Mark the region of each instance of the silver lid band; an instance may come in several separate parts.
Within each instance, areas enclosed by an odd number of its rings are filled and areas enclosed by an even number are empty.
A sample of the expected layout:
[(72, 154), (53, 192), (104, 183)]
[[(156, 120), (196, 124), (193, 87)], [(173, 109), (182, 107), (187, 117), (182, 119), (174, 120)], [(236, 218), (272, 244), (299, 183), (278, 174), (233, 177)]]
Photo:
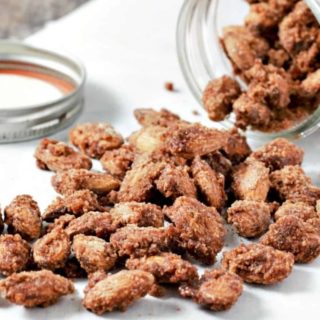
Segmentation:
[(28, 140), (51, 134), (69, 125), (74, 121), (81, 111), (83, 106), (83, 91), (86, 75), (85, 70), (81, 63), (74, 59), (60, 54), (37, 48), (19, 42), (9, 41), (0, 41), (0, 72), (3, 70), (10, 70), (20, 72), (37, 74), (58, 84), (66, 88), (66, 93), (61, 97), (51, 102), (38, 105), (25, 106), (21, 108), (2, 108), (0, 104), (0, 143)]

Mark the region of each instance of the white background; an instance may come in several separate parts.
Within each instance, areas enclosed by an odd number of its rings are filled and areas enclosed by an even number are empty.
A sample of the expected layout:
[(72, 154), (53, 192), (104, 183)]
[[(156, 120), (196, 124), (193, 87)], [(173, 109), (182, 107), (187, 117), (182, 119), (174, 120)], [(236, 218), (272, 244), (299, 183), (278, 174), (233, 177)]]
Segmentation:
[[(86, 103), (85, 110), (79, 121), (110, 121), (122, 134), (127, 135), (138, 127), (131, 113), (136, 107), (165, 107), (178, 113), (186, 119), (208, 123), (201, 109), (188, 91), (181, 74), (175, 51), (175, 30), (178, 14), (182, 4), (182, 0), (94, 0), (67, 17), (50, 25), (45, 29), (30, 38), (29, 42), (43, 47), (69, 52), (83, 60), (88, 72), (88, 79), (86, 87)], [(172, 292), (163, 299), (147, 298), (142, 300), (125, 313), (117, 312), (103, 316), (109, 319), (228, 319), (238, 320), (276, 319), (319, 319), (320, 287), (320, 259), (308, 265), (297, 265), (289, 279), (278, 285), (266, 287), (247, 285), (236, 306), (228, 312), (216, 313), (206, 311), (191, 302), (177, 298)], [(0, 145), (0, 202), (3, 209), (17, 194), (30, 193), (38, 202), (43, 210), (56, 195), (50, 185), (51, 173), (38, 170), (35, 165), (33, 154), (37, 141), (7, 145)], [(63, 299), (57, 305), (44, 309), (29, 310), (9, 304), (0, 298), (0, 318), (5, 319), (93, 319), (98, 317), (86, 311), (81, 305), (83, 283), (78, 283), (76, 294)], [(320, 131), (311, 137), (298, 142), (306, 151), (304, 168), (313, 178), (315, 183), (319, 184), (319, 171), (320, 149), (319, 143)], [(166, 92), (163, 87), (165, 81), (173, 81), (178, 90), (176, 93)], [(228, 0), (232, 5), (229, 11), (236, 15), (237, 5), (241, 5), (241, 0)], [(55, 135), (58, 139), (67, 140), (67, 130)], [(228, 246), (235, 244), (235, 240), (230, 234), (226, 241)], [(192, 111), (196, 109), (201, 112), (201, 116), (193, 116)]]

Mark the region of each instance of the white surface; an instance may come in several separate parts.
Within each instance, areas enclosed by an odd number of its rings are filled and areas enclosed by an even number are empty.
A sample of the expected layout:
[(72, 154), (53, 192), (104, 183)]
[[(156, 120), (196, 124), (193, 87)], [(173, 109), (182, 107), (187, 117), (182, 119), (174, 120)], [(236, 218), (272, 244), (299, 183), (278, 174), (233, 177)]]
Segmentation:
[[(88, 80), (86, 90), (86, 110), (78, 121), (109, 121), (125, 135), (138, 127), (132, 116), (133, 109), (137, 107), (167, 107), (189, 120), (196, 120), (208, 123), (205, 117), (193, 116), (191, 111), (196, 109), (204, 115), (187, 90), (180, 72), (175, 52), (175, 25), (182, 0), (95, 0), (71, 15), (53, 24), (30, 39), (32, 43), (58, 50), (63, 49), (77, 56), (85, 63), (88, 73)], [(220, 313), (206, 312), (191, 302), (170, 295), (162, 299), (148, 298), (142, 300), (124, 313), (117, 312), (104, 315), (107, 319), (216, 319), (248, 320), (265, 319), (271, 320), (296, 319), (319, 319), (320, 284), (320, 260), (308, 265), (296, 265), (290, 278), (278, 285), (266, 287), (245, 285), (245, 291), (234, 308), (229, 311)], [(51, 173), (38, 170), (35, 165), (33, 154), (37, 141), (22, 144), (0, 145), (0, 200), (2, 208), (17, 194), (31, 193), (44, 209), (56, 195), (50, 185)], [(82, 286), (77, 283), (77, 294), (61, 300), (59, 304), (46, 309), (27, 310), (23, 308), (14, 306), (0, 299), (0, 318), (5, 319), (93, 319), (98, 317), (84, 310), (81, 304)], [(308, 173), (313, 175), (315, 183), (319, 184), (319, 171), (320, 149), (319, 143), (320, 131), (318, 133), (298, 143), (306, 150), (305, 167)], [(173, 93), (163, 90), (164, 81), (173, 81), (179, 92)], [(66, 140), (68, 132), (64, 131), (54, 137)], [(227, 239), (227, 245), (235, 245), (231, 233)], [(239, 0), (234, 0), (236, 6)]]
[(29, 77), (23, 76), (0, 74), (0, 86), (1, 90), (0, 103), (2, 108), (16, 108), (27, 107), (47, 103), (55, 100), (63, 96), (63, 93), (54, 86), (44, 81)]

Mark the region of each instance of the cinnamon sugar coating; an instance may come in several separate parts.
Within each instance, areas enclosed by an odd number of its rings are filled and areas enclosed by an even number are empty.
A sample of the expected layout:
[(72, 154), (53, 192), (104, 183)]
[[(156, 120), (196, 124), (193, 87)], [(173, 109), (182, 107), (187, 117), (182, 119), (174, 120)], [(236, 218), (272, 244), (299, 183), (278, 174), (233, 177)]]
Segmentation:
[(8, 225), (8, 231), (14, 233), (18, 233), (24, 238), (28, 240), (32, 240), (38, 238), (41, 232), (42, 224), (40, 211), (37, 202), (29, 195), (18, 195), (14, 199), (4, 210), (5, 223)]
[(167, 198), (175, 199), (181, 196), (185, 196), (196, 197), (196, 189), (193, 181), (189, 175), (189, 168), (186, 166), (176, 166), (172, 164), (167, 164), (163, 169), (159, 177), (155, 182), (156, 188)]
[(163, 161), (159, 161), (155, 160), (148, 156), (143, 156), (136, 158), (131, 168), (126, 174), (121, 185), (118, 195), (119, 202), (125, 202), (132, 201), (143, 202), (149, 199), (152, 191), (154, 188), (154, 183), (159, 177), (163, 168), (165, 167), (166, 163)]
[(97, 194), (106, 194), (113, 190), (117, 190), (120, 185), (120, 181), (109, 174), (105, 173), (95, 172), (84, 169), (71, 169), (67, 171), (59, 172), (52, 177), (51, 181), (54, 188), (58, 193), (65, 194), (71, 194), (79, 190), (89, 190)]
[(101, 158), (100, 161), (104, 170), (112, 175), (117, 178), (122, 179), (130, 168), (134, 160), (135, 155), (133, 146), (128, 144), (123, 144), (120, 148), (111, 150), (105, 152)]
[(252, 66), (256, 58), (262, 58), (266, 56), (269, 48), (267, 41), (261, 37), (254, 34), (244, 27), (238, 26), (230, 26), (224, 28), (222, 40), (225, 52), (231, 61), (233, 65), (236, 72), (244, 71), (252, 67)]
[(124, 226), (129, 224), (133, 224), (142, 227), (152, 226), (153, 227), (162, 227), (164, 223), (164, 215), (160, 207), (156, 205), (150, 203), (128, 202), (123, 202), (118, 204), (117, 204), (110, 210), (110, 214), (112, 217), (113, 222), (118, 226), (116, 227)]
[(303, 220), (304, 221), (308, 221), (309, 219), (318, 218), (320, 217), (313, 206), (307, 205), (306, 203), (302, 202), (296, 202), (286, 201), (280, 206), (276, 212), (275, 211), (274, 218), (275, 220), (279, 220), (281, 217), (286, 216), (292, 215), (297, 217)]
[(28, 263), (30, 259), (30, 245), (24, 240), (23, 240), (19, 234), (14, 235), (0, 235), (0, 273), (7, 276), (16, 272), (19, 272), (26, 269)]
[[(308, 76), (302, 81), (301, 85), (302, 91), (303, 89), (303, 94), (312, 98), (313, 97), (319, 95), (320, 91), (320, 83), (319, 85), (320, 79), (320, 69), (318, 69), (318, 70), (308, 74)], [(320, 45), (320, 35), (319, 37), (319, 47)], [(319, 99), (316, 99), (317, 103)], [(320, 48), (319, 51), (320, 53)]]
[(205, 127), (199, 124), (186, 124), (184, 125), (176, 126), (171, 128), (167, 134), (166, 143), (166, 150), (172, 154), (178, 156), (180, 156), (187, 159), (191, 159), (197, 156), (201, 156), (218, 150), (222, 148), (227, 144), (229, 134), (226, 132), (211, 128)]
[(22, 305), (28, 308), (39, 307), (46, 307), (57, 302), (58, 299), (63, 296), (74, 292), (74, 285), (71, 281), (48, 270), (42, 270), (40, 271), (35, 271), (15, 273), (5, 279), (0, 281), (0, 291), (7, 300), (18, 305)]
[(100, 270), (107, 271), (111, 269), (115, 264), (117, 257), (111, 245), (104, 240), (94, 236), (88, 236), (80, 234), (74, 237), (73, 240), (72, 249), (77, 259), (80, 263), (81, 267), (88, 273), (92, 273)]
[(110, 212), (88, 212), (71, 221), (68, 225), (65, 230), (69, 237), (73, 238), (72, 237), (78, 234), (93, 235), (103, 238), (107, 237), (116, 230), (117, 226), (115, 225)]
[(92, 166), (92, 162), (88, 157), (81, 154), (77, 152), (66, 144), (53, 139), (45, 138), (40, 143), (37, 148), (35, 153), (35, 157), (37, 161), (37, 165), (40, 169), (53, 171), (55, 172), (63, 170), (76, 169), (81, 169), (81, 168), (89, 170)]
[(252, 244), (245, 245), (243, 244), (229, 251), (224, 253), (222, 261), (222, 266), (227, 270), (240, 276), (245, 282), (269, 285), (282, 281), (289, 276), (292, 270), (294, 262), (294, 256), (290, 253), (284, 252), (262, 244)]
[(285, 166), (283, 169), (275, 171), (270, 175), (270, 180), (272, 188), (277, 192), (279, 196), (283, 201), (288, 200), (295, 202), (304, 202), (313, 206), (317, 203), (316, 202), (320, 197), (320, 188), (313, 185), (310, 177), (306, 176), (304, 170), (299, 166)]
[(77, 216), (79, 216), (87, 212), (92, 211), (104, 211), (104, 209), (99, 203), (96, 195), (88, 190), (80, 190), (61, 198), (63, 197), (57, 197), (47, 208), (42, 215), (42, 219), (46, 221), (52, 221), (56, 218), (66, 214), (71, 214)]
[(214, 269), (210, 270), (206, 270), (204, 274), (201, 278), (199, 283), (196, 287), (184, 286), (180, 287), (180, 293), (185, 297), (192, 297), (195, 302), (211, 310), (216, 311), (224, 311), (229, 309), (236, 303), (238, 299), (241, 295), (243, 290), (243, 281), (238, 275), (234, 274), (222, 269)]
[(236, 124), (238, 128), (244, 129), (250, 125), (253, 129), (258, 129), (263, 127), (268, 126), (271, 121), (272, 117), (271, 111), (269, 109), (263, 102), (257, 101), (250, 97), (247, 93), (243, 93), (235, 102), (233, 105), (233, 110), (235, 114), (236, 118)]
[(63, 229), (59, 228), (55, 228), (49, 233), (48, 233), (36, 241), (33, 246), (33, 257), (34, 261), (39, 267), (52, 270), (57, 269), (63, 267), (66, 261), (70, 254), (71, 246), (69, 238), (67, 234)]
[(154, 152), (164, 150), (165, 146), (166, 139), (166, 135), (169, 131), (169, 129), (159, 125), (150, 125), (144, 127), (130, 135), (129, 139), (129, 143), (134, 147), (136, 151), (144, 153), (148, 153), (150, 154)]
[(115, 131), (115, 130), (110, 124), (104, 123), (87, 123), (83, 124), (80, 124), (70, 130), (69, 135), (70, 140), (73, 145), (79, 148), (81, 152), (92, 158), (100, 159), (107, 150), (111, 150), (119, 147), (123, 143), (123, 139), (121, 135)]
[(272, 171), (281, 169), (288, 165), (301, 165), (303, 160), (304, 152), (301, 148), (290, 142), (284, 138), (278, 138), (266, 144), (262, 147), (258, 149), (251, 154), (251, 157), (256, 159), (262, 162)]
[(257, 201), (247, 200), (241, 200), (233, 203), (231, 207), (227, 211), (228, 219), (228, 223), (231, 223), (235, 228), (239, 235), (248, 238), (260, 236), (262, 234), (267, 230), (270, 223), (271, 216), (270, 213), (270, 207), (266, 203)]
[(139, 109), (135, 109), (134, 111), (134, 115), (140, 125), (145, 126), (154, 126), (152, 125), (167, 127), (167, 126), (172, 124), (175, 122), (180, 121), (180, 117), (166, 109), (162, 109), (159, 111), (154, 110), (149, 108), (141, 108)]
[(119, 310), (124, 311), (132, 304), (147, 294), (152, 287), (154, 282), (154, 278), (150, 273), (139, 270), (123, 270), (119, 272), (108, 276), (101, 280), (96, 282), (93, 286), (88, 288), (83, 301), (84, 307), (93, 312), (100, 315), (106, 312), (110, 312), (114, 310)]
[(126, 261), (126, 267), (131, 270), (137, 270), (135, 269), (146, 271), (151, 273), (159, 283), (174, 283), (188, 282), (190, 283), (198, 279), (198, 275), (196, 267), (189, 262), (183, 259), (178, 255), (171, 253), (161, 253), (161, 254), (153, 256), (137, 258), (132, 258)]
[(303, 263), (307, 263), (317, 258), (320, 254), (320, 235), (317, 230), (310, 224), (293, 215), (282, 216), (276, 223), (271, 225), (268, 232), (263, 237), (260, 242), (263, 244), (271, 246), (279, 250), (289, 252), (293, 254), (296, 262)]
[(163, 251), (167, 251), (169, 249), (170, 241), (170, 235), (167, 228), (143, 227), (138, 227), (134, 225), (129, 225), (122, 228), (118, 229), (115, 233), (111, 235), (110, 242), (120, 257), (124, 256), (127, 257), (141, 257), (147, 255), (155, 255)]
[(196, 185), (205, 199), (207, 204), (220, 210), (224, 205), (226, 201), (227, 197), (225, 191), (225, 179), (223, 175), (215, 171), (210, 167), (208, 163), (201, 159), (197, 157), (193, 160), (191, 169), (194, 180)]
[(173, 241), (178, 247), (187, 251), (191, 255), (203, 263), (208, 264), (212, 264), (215, 260), (216, 254), (222, 249), (224, 237), (226, 232), (222, 223), (222, 219), (214, 207), (207, 207), (194, 198), (186, 197), (180, 197), (174, 202), (173, 206), (165, 208), (165, 215), (171, 220), (173, 224), (170, 228), (172, 233)]
[(261, 3), (252, 4), (250, 7), (250, 11), (245, 20), (245, 26), (252, 32), (259, 35), (263, 35), (270, 32), (274, 31), (281, 20), (283, 16), (283, 10), (275, 10), (271, 3), (265, 2), (259, 2)]
[(269, 173), (269, 169), (261, 162), (253, 159), (249, 159), (244, 162), (235, 168), (233, 175), (233, 179), (232, 188), (236, 197), (241, 200), (246, 200), (265, 201), (267, 197), (270, 188)]
[(235, 80), (228, 76), (223, 76), (223, 77), (210, 81), (206, 87), (203, 93), (202, 100), (204, 106), (208, 113), (209, 119), (216, 121), (220, 121), (224, 119), (231, 111), (233, 102), (238, 98), (241, 93), (241, 90), (239, 85)]
[(236, 164), (245, 160), (251, 153), (251, 149), (247, 142), (246, 137), (242, 134), (239, 131), (239, 130), (235, 127), (228, 131), (228, 134), (229, 132), (227, 143), (222, 147), (221, 152), (234, 164)]
[(291, 54), (294, 55), (301, 51), (309, 49), (312, 44), (316, 39), (319, 34), (319, 27), (318, 23), (316, 19), (307, 5), (303, 1), (299, 1), (295, 6), (293, 10), (283, 19), (279, 26), (279, 37), (281, 45)]

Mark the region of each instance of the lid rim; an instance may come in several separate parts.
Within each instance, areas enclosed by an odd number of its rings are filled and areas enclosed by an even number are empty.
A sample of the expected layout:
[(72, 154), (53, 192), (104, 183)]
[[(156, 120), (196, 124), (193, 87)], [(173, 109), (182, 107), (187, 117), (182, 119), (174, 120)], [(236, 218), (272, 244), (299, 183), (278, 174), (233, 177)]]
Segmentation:
[[(53, 86), (56, 80), (61, 82), (61, 79), (73, 85), (72, 91), (66, 92), (63, 96), (46, 103), (14, 108), (0, 108), (0, 143), (23, 141), (34, 139), (43, 136), (51, 134), (71, 124), (76, 118), (83, 108), (83, 101), (84, 87), (87, 77), (85, 68), (79, 60), (70, 56), (40, 48), (14, 40), (0, 40), (0, 61), (8, 61), (9, 67), (11, 62), (15, 62), (13, 70), (27, 71), (29, 65), (29, 72), (32, 68), (41, 75), (49, 75), (53, 77)], [(35, 57), (38, 58), (34, 63)], [(20, 65), (16, 62), (22, 62)], [(42, 125), (45, 127), (39, 129)], [(12, 59), (10, 61), (10, 54)]]

